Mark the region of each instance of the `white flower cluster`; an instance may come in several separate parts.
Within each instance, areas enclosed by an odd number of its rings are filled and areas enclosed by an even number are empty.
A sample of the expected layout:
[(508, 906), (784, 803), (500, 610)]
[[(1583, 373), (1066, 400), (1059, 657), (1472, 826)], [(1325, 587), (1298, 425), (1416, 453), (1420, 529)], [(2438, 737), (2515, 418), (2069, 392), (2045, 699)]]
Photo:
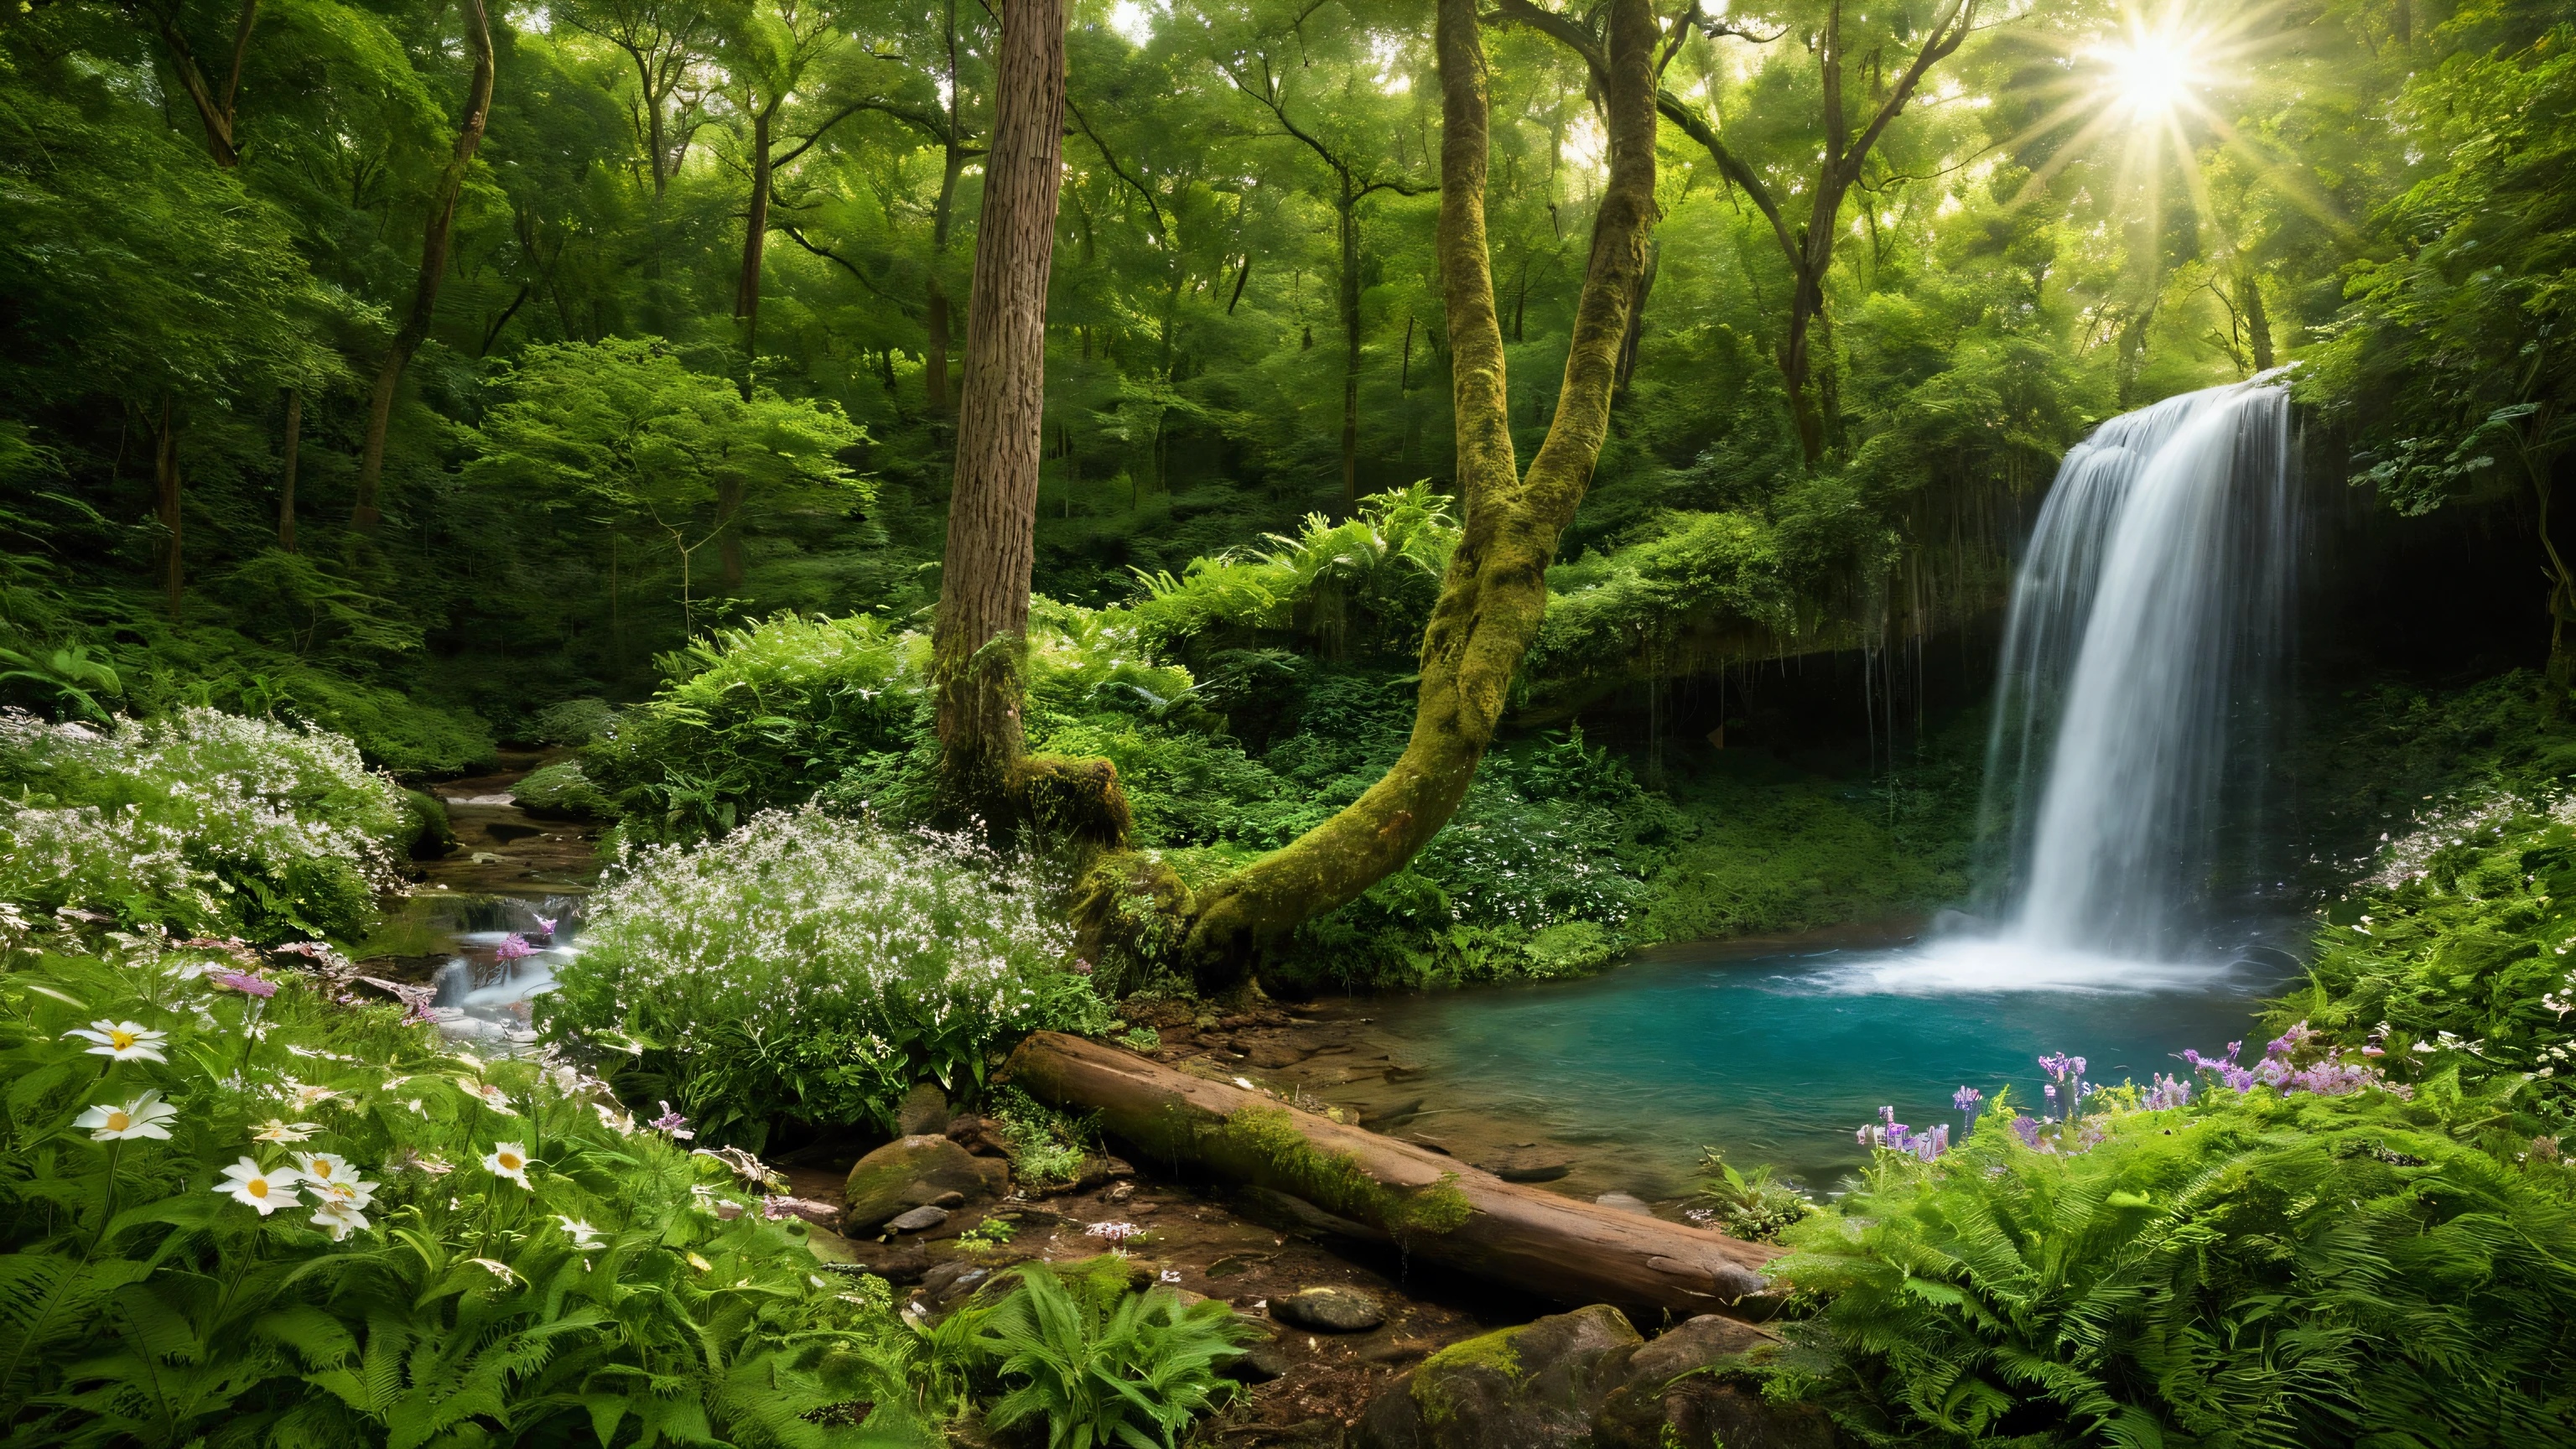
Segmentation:
[(48, 724), (21, 711), (0, 711), (0, 768), (17, 783), (16, 800), (0, 799), (0, 897), (108, 904), (137, 894), (177, 897), (214, 916), (232, 885), (202, 862), (243, 862), (273, 876), (298, 860), (345, 861), (379, 889), (396, 881), (389, 845), (405, 819), (400, 792), (389, 780), (366, 769), (354, 745), (336, 734), (194, 707), (164, 719), (122, 722), (106, 736), (78, 724)]
[(2562, 824), (2576, 822), (2576, 794), (2551, 801), (2533, 801), (2508, 794), (2491, 797), (2446, 801), (2441, 808), (2420, 818), (2410, 833), (2390, 841), (2387, 837), (2361, 884), (2391, 889), (2423, 876), (2436, 852), (2459, 843), (2491, 843), (2502, 831), (2505, 822), (2517, 816), (2538, 814)]
[(1034, 977), (1059, 966), (1072, 948), (1070, 930), (1050, 902), (1056, 886), (1034, 867), (1001, 857), (960, 837), (893, 831), (809, 809), (765, 812), (726, 838), (691, 849), (665, 845), (631, 854), (589, 900), (584, 953), (562, 971), (568, 988), (587, 975), (622, 1003), (647, 1002), (679, 1031), (678, 1050), (688, 1051), (696, 1023), (730, 1022), (783, 1031), (814, 1020), (902, 1021), (931, 1030), (964, 1013), (1007, 1026), (1038, 1006)]

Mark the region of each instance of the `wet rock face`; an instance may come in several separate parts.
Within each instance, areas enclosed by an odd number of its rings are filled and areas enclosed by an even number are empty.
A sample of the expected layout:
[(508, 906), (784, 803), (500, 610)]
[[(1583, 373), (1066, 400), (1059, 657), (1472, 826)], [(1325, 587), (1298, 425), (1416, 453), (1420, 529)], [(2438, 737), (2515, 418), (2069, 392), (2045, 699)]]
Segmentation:
[(1622, 1315), (1604, 1305), (1469, 1340), (1434, 1356), (1371, 1403), (1354, 1442), (1362, 1449), (1468, 1449), (1504, 1445), (1559, 1449), (1836, 1449), (1832, 1422), (1816, 1406), (1768, 1404), (1741, 1370), (1777, 1347), (1777, 1337), (1760, 1327), (1713, 1315), (1695, 1318), (1643, 1344)]
[(935, 1083), (923, 1082), (915, 1086), (898, 1105), (896, 1115), (898, 1133), (903, 1137), (946, 1134), (951, 1124), (951, 1110), (946, 1096)]
[(946, 1137), (926, 1134), (903, 1137), (871, 1152), (852, 1168), (845, 1187), (845, 1224), (851, 1232), (868, 1231), (913, 1208), (940, 1204), (952, 1194), (962, 1203), (997, 1197), (1008, 1190), (1008, 1164), (996, 1159), (976, 1157)]
[(1383, 1325), (1386, 1315), (1376, 1299), (1352, 1289), (1328, 1286), (1310, 1288), (1270, 1301), (1273, 1318), (1321, 1333), (1363, 1333)]

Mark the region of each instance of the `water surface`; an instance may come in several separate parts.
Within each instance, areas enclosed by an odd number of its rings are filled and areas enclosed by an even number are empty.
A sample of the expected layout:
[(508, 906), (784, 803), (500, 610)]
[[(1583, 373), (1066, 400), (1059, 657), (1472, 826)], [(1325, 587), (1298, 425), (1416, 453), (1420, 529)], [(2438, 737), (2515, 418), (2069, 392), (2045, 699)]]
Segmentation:
[(2279, 990), (2290, 970), (2286, 960), (2203, 966), (2131, 963), (1961, 939), (1925, 947), (1817, 950), (1751, 955), (1715, 943), (1675, 949), (1592, 979), (1378, 1000), (1368, 1006), (1375, 1025), (1423, 1065), (1421, 1082), (1441, 1109), (1526, 1124), (1532, 1134), (1608, 1152), (1635, 1191), (1664, 1194), (1684, 1186), (1701, 1145), (1722, 1147), (1737, 1163), (1771, 1162), (1815, 1189), (1829, 1189), (1865, 1157), (1852, 1132), (1886, 1105), (1917, 1129), (1957, 1119), (1950, 1097), (1962, 1084), (2035, 1102), (2044, 1079), (2035, 1059), (2060, 1050), (2088, 1058), (2090, 1079), (2113, 1084), (2182, 1068), (2173, 1055), (2188, 1046), (2212, 1053), (2253, 1033), (2257, 1001)]

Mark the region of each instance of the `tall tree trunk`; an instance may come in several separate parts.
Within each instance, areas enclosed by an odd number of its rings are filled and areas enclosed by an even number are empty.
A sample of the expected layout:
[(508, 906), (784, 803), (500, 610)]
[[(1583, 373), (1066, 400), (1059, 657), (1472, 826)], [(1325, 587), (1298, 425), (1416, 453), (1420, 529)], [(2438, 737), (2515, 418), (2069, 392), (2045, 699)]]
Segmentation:
[(1341, 435), (1342, 516), (1349, 517), (1355, 512), (1357, 495), (1356, 457), (1357, 453), (1359, 374), (1361, 357), (1360, 290), (1356, 204), (1351, 176), (1346, 172), (1342, 174), (1338, 213), (1340, 250), (1339, 316), (1344, 336)]
[(1650, 239), (1643, 271), (1639, 277), (1636, 296), (1631, 307), (1620, 353), (1615, 388), (1617, 392), (1624, 395), (1634, 376), (1642, 334), (1643, 317), (1658, 272), (1660, 246)]
[(1824, 446), (1824, 425), (1812, 391), (1811, 328), (1824, 309), (1820, 283), (1801, 267), (1793, 291), (1791, 314), (1779, 358), (1789, 406), (1805, 460), (1811, 467), (1821, 460)]
[(773, 172), (770, 134), (781, 97), (753, 114), (752, 174), (745, 235), (733, 315), (744, 322), (746, 366), (742, 390), (747, 402), (754, 384), (753, 374), (757, 361), (757, 322)]
[(299, 457), (302, 402), (300, 389), (287, 389), (282, 456), (282, 473), (277, 528), (278, 543), (286, 553), (297, 552), (295, 501)]
[(1181, 954), (1206, 986), (1223, 985), (1303, 919), (1335, 909), (1401, 867), (1447, 822), (1462, 799), (1502, 716), (1512, 678), (1538, 628), (1546, 598), (1545, 570), (1589, 482), (1607, 428), (1617, 361), (1654, 211), (1656, 103), (1652, 53), (1657, 32), (1648, 0), (1612, 0), (1606, 78), (1611, 170), (1597, 213), (1555, 418), (1526, 475), (1517, 475), (1509, 426), (1503, 342), (1493, 291), (1485, 220), (1489, 111), (1477, 0), (1439, 0), (1436, 34), (1444, 117), (1438, 252), (1451, 350), (1458, 486), (1465, 528), (1424, 635), (1415, 721), (1403, 756), (1359, 800), (1301, 838), (1195, 894), (1164, 866), (1121, 856), (1091, 873), (1080, 906), (1088, 936), (1105, 938), (1111, 909), (1142, 896), (1189, 923)]
[(184, 578), (181, 474), (178, 453), (178, 427), (171, 398), (164, 394), (155, 438), (154, 461), (156, 515), (167, 535), (163, 558), (163, 575), (167, 603), (172, 620), (178, 620), (182, 612)]
[(967, 350), (940, 600), (934, 622), (935, 718), (942, 774), (954, 803), (998, 820), (1015, 766), (1024, 753), (1020, 669), (1028, 614), (1043, 430), (1045, 316), (1061, 175), (1065, 34), (1064, 0), (1004, 0), (993, 125), (974, 260)]
[(377, 500), (390, 415), (404, 369), (430, 329), (448, 257), (451, 231), (463, 184), (485, 130), (494, 81), (494, 58), (483, 0), (461, 0), (473, 69), (454, 153), (442, 169), (428, 216), (412, 308), (387, 349), (372, 391), (352, 518), (353, 526), (371, 532), (381, 520)]

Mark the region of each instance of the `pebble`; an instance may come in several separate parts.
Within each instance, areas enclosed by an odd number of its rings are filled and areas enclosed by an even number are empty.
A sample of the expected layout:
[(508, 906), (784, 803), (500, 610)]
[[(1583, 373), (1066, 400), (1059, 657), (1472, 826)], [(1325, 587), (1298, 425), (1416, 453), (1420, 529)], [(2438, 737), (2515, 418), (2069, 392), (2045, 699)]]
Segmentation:
[(1269, 1307), (1273, 1317), (1298, 1326), (1327, 1333), (1358, 1333), (1374, 1329), (1385, 1323), (1385, 1314), (1377, 1300), (1356, 1290), (1331, 1286), (1307, 1288), (1293, 1294), (1271, 1300)]
[(890, 1220), (886, 1226), (894, 1230), (904, 1232), (920, 1232), (938, 1226), (946, 1221), (950, 1215), (949, 1209), (932, 1205), (924, 1205), (905, 1212)]

